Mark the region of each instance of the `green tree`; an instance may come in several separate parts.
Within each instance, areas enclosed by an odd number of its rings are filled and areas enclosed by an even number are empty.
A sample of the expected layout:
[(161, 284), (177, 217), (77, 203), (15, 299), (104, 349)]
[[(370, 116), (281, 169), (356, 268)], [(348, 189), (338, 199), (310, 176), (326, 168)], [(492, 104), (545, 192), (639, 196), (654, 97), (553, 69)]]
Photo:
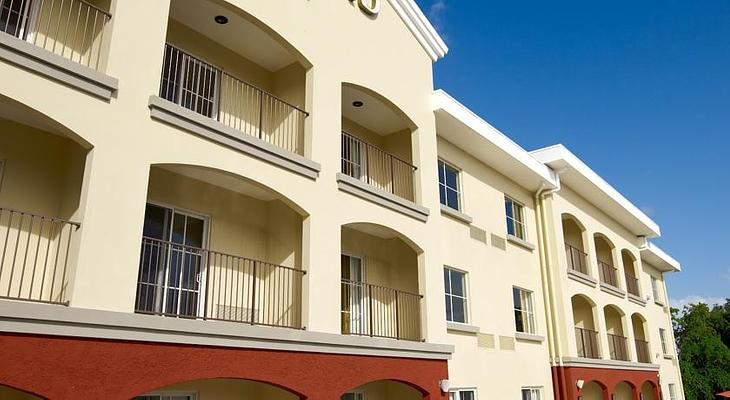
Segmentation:
[(682, 311), (672, 308), (672, 315), (679, 356), (680, 367), (682, 371), (685, 394), (687, 400), (713, 400), (716, 393), (723, 391), (730, 390), (730, 298), (723, 306), (716, 306), (711, 309), (703, 303), (686, 306)]

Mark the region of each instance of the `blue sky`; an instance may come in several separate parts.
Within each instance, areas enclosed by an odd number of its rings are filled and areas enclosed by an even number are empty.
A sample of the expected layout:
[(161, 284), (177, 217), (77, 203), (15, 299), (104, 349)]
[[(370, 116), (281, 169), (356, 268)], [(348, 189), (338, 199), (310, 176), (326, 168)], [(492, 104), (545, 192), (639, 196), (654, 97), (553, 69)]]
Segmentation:
[(595, 2), (577, 1), (504, 1), (416, 0), (448, 44), (451, 52), (435, 65), (435, 87), (442, 88), (529, 150), (562, 142), (660, 225), (664, 236), (654, 241), (683, 264), (683, 273), (668, 276), (669, 291), (674, 304), (695, 300), (730, 297), (730, 52), (730, 0), (660, 0)]

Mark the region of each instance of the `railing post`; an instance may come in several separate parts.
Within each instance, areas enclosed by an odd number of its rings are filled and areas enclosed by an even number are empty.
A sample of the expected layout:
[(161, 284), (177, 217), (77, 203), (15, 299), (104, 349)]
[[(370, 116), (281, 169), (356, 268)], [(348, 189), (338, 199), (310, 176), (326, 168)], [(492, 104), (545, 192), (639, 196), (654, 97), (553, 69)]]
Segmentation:
[(400, 340), (400, 331), (399, 310), (399, 297), (398, 295), (399, 293), (396, 289), (395, 294), (395, 312), (396, 332), (396, 338)]
[(257, 271), (257, 267), (258, 261), (252, 261), (253, 265), (252, 288), (252, 296), (251, 300), (252, 300), (251, 314), (250, 318), (251, 324), (255, 324), (256, 304), (256, 293)]
[(373, 336), (373, 310), (372, 306), (373, 302), (372, 293), (372, 285), (368, 285), (368, 294), (369, 308), (368, 312), (369, 316), (369, 326), (370, 336)]
[(263, 113), (264, 97), (264, 93), (261, 91), (259, 91), (260, 100), (259, 103), (259, 127), (258, 125), (259, 133), (259, 139), (263, 139)]
[(365, 152), (366, 158), (365, 156), (366, 169), (367, 183), (369, 184), (371, 183), (370, 168), (370, 162), (371, 162), (370, 158), (369, 145), (363, 142), (363, 146), (365, 147)]
[(205, 266), (206, 270), (205, 271), (205, 292), (203, 300), (203, 320), (207, 319), (208, 315), (208, 303), (210, 280), (209, 281), (210, 273), (210, 269), (211, 263), (210, 261), (212, 254), (208, 252), (203, 252), (206, 261)]
[(391, 184), (391, 193), (395, 194), (395, 180), (394, 171), (393, 158), (391, 155), (390, 159), (391, 179), (390, 178)]

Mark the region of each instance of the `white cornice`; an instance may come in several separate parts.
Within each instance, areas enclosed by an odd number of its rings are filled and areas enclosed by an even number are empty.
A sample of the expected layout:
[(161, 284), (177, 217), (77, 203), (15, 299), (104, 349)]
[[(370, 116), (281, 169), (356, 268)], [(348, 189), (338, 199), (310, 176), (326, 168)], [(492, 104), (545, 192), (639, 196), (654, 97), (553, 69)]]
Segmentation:
[(647, 241), (646, 246), (640, 249), (640, 253), (642, 260), (653, 266), (663, 272), (681, 272), (681, 263), (669, 255), (653, 243)]
[(389, 0), (391, 5), (432, 59), (433, 61), (437, 61), (448, 53), (448, 47), (414, 0)]

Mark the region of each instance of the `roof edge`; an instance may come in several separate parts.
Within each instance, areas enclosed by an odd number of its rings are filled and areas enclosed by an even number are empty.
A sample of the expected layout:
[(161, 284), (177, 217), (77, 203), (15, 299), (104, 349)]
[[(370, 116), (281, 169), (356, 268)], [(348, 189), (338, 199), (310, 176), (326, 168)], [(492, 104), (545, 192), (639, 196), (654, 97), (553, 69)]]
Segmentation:
[(444, 57), (448, 52), (448, 47), (442, 38), (414, 0), (389, 0), (391, 5), (407, 26), (434, 62)]
[(550, 168), (538, 160), (531, 156), (529, 152), (490, 124), (467, 107), (455, 99), (444, 90), (438, 89), (433, 92), (433, 110), (446, 112), (475, 132), (476, 132), (499, 148), (520, 163), (524, 165), (545, 182), (548, 189), (554, 189), (558, 187), (557, 181)]
[(651, 242), (647, 241), (647, 245), (640, 250), (643, 257), (645, 252), (658, 259), (662, 262), (673, 272), (678, 272), (682, 271), (681, 267), (681, 263), (672, 257), (656, 245)]

